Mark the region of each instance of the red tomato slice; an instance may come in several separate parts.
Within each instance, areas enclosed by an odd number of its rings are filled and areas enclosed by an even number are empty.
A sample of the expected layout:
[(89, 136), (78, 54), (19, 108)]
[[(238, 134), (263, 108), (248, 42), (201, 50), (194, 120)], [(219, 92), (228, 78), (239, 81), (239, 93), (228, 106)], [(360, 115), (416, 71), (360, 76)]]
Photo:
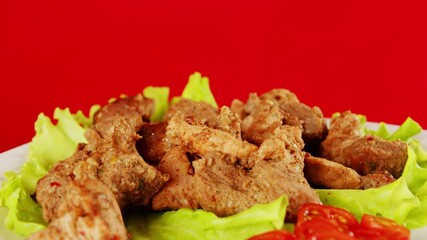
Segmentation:
[(359, 229), (355, 230), (356, 236), (361, 239), (373, 239), (377, 240), (381, 239), (400, 240), (409, 240), (410, 234), (410, 230), (403, 226), (399, 224), (393, 220), (382, 217), (369, 215), (365, 214), (362, 218)]
[(262, 234), (251, 237), (249, 240), (296, 240), (295, 236), (291, 233), (287, 231), (283, 230), (276, 230), (268, 232)]
[(324, 218), (319, 217), (300, 223), (295, 229), (295, 234), (298, 240), (310, 240), (314, 239), (319, 240), (354, 240), (357, 239), (353, 237), (353, 233), (348, 231), (343, 231), (340, 227), (336, 225), (336, 223)]
[(337, 230), (343, 232), (349, 232), (353, 228), (359, 225), (357, 220), (351, 213), (344, 209), (328, 206), (317, 204), (313, 204), (305, 204), (299, 209), (298, 214), (297, 226), (304, 222), (315, 219), (319, 218), (324, 219), (336, 226)]

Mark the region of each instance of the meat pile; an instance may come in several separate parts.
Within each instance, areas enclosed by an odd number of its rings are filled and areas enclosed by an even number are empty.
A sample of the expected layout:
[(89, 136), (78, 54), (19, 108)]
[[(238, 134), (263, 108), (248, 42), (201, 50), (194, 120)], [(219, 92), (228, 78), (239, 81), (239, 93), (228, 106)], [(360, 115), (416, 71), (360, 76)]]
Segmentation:
[(305, 203), (321, 203), (312, 186), (334, 188), (362, 188), (377, 187), (390, 182), (399, 177), (403, 170), (407, 156), (405, 143), (399, 141), (389, 142), (370, 135), (363, 135), (357, 116), (348, 111), (333, 119), (328, 129), (320, 109), (302, 104), (295, 94), (285, 89), (275, 89), (260, 96), (251, 93), (246, 103), (235, 99), (230, 107), (224, 106), (219, 110), (206, 103), (183, 99), (171, 106), (160, 123), (149, 123), (154, 107), (154, 101), (140, 94), (120, 99), (106, 105), (96, 113), (93, 124), (85, 133), (88, 144), (81, 144), (72, 156), (55, 164), (45, 177), (39, 180), (36, 187), (36, 198), (43, 208), (44, 218), (50, 223), (46, 229), (33, 235), (30, 239), (56, 239), (59, 233), (65, 239), (128, 239), (121, 212), (134, 207), (141, 207), (157, 211), (185, 208), (202, 209), (212, 212), (219, 216), (228, 216), (242, 211), (256, 204), (269, 203), (285, 193), (289, 199), (286, 220), (294, 221), (299, 206)]

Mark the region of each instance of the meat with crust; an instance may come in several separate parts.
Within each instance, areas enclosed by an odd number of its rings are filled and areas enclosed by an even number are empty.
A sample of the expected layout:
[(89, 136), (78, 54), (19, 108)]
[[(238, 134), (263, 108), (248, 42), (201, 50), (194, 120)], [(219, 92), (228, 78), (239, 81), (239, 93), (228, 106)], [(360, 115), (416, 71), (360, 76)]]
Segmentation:
[(407, 152), (407, 144), (399, 140), (395, 141), (388, 141), (373, 135), (362, 135), (361, 125), (356, 114), (349, 112), (344, 112), (339, 116), (332, 118), (329, 132), (325, 140), (321, 143), (320, 156), (339, 163), (356, 170), (361, 175), (365, 175), (383, 171), (387, 171), (392, 174), (394, 178), (400, 177), (402, 173), (408, 157)]
[(169, 121), (179, 110), (183, 115), (188, 116), (194, 116), (203, 121), (206, 121), (207, 126), (213, 127), (217, 121), (218, 109), (207, 103), (202, 101), (198, 102), (193, 101), (189, 99), (181, 98), (178, 102), (172, 105), (164, 116), (163, 121)]
[[(37, 201), (42, 205), (44, 217), (48, 222), (57, 216), (57, 201), (64, 197), (65, 190), (63, 189), (68, 181), (78, 180), (89, 178), (94, 179), (98, 179), (108, 186), (113, 193), (120, 207), (145, 206), (149, 204), (151, 198), (162, 186), (167, 181), (168, 176), (160, 173), (156, 168), (146, 163), (138, 153), (135, 147), (135, 142), (139, 139), (139, 135), (135, 133), (133, 128), (124, 118), (120, 118), (112, 124), (108, 122), (99, 122), (88, 129), (85, 134), (88, 144), (69, 158), (63, 161), (58, 162), (48, 173), (45, 177), (39, 180), (36, 187), (36, 193)], [(102, 132), (97, 130), (102, 128)], [(58, 186), (54, 188), (51, 186)]]
[[(163, 122), (151, 124), (143, 124), (141, 128), (138, 133), (141, 137), (136, 143), (137, 150), (144, 159), (146, 161), (151, 164), (158, 164), (162, 158), (169, 149), (165, 135), (168, 122), (164, 121)], [(221, 131), (227, 132), (233, 135), (238, 139), (241, 139), (241, 123), (237, 116), (227, 108), (222, 108), (219, 114), (215, 117), (216, 121), (215, 123), (210, 123), (213, 128), (223, 130)], [(193, 117), (193, 115), (186, 115)], [(202, 119), (201, 122), (205, 122)]]
[[(245, 106), (245, 110), (247, 113), (246, 117), (242, 121), (242, 129), (243, 139), (244, 139), (259, 146), (264, 140), (268, 138), (274, 129), (282, 126), (285, 121), (285, 117), (287, 116), (280, 108), (278, 105), (270, 101), (263, 101), (256, 96), (255, 94), (251, 94), (247, 103)], [(302, 127), (301, 123), (297, 121), (295, 124), (288, 124), (290, 125)]]
[(275, 102), (279, 105), (282, 110), (290, 115), (295, 117), (302, 121), (302, 125), (303, 129), (302, 136), (306, 145), (318, 144), (325, 136), (327, 132), (327, 127), (320, 108), (316, 107), (310, 107), (305, 104), (300, 102), (296, 95), (288, 90), (284, 89), (274, 89), (260, 96), (260, 99), (267, 100)]
[(99, 181), (88, 179), (82, 182), (70, 181), (64, 189), (66, 193), (60, 201), (59, 199), (57, 218), (50, 222), (47, 228), (30, 236), (29, 240), (36, 240), (41, 239), (45, 240), (54, 239), (72, 240), (77, 239), (82, 239), (95, 240), (99, 239), (124, 240), (128, 239), (128, 235), (122, 217), (120, 209), (116, 201), (114, 196), (108, 187)]
[(214, 128), (230, 134), (236, 138), (236, 139), (240, 140), (242, 139), (241, 134), (241, 122), (237, 115), (233, 112), (227, 107), (221, 107), (219, 115), (218, 113), (217, 121)]
[(167, 124), (167, 122), (162, 122), (158, 123), (148, 124), (143, 124), (138, 133), (142, 137), (136, 141), (136, 147), (139, 153), (143, 158), (147, 162), (151, 164), (155, 164), (159, 163), (161, 159), (164, 155), (168, 149), (165, 142), (164, 142)]
[(341, 164), (322, 158), (314, 157), (307, 153), (304, 159), (305, 163), (304, 170), (305, 176), (308, 182), (316, 186), (320, 186), (332, 189), (357, 189), (361, 188), (362, 184), (362, 179), (360, 175), (354, 170)]
[[(242, 102), (238, 101), (233, 101), (231, 109), (237, 113), (242, 119), (242, 125), (243, 136), (257, 135), (256, 133), (262, 133), (267, 128), (279, 124), (283, 125), (284, 124), (294, 126), (302, 127), (302, 135), (307, 149), (315, 149), (324, 138), (327, 132), (327, 128), (321, 110), (317, 107), (310, 108), (310, 107), (300, 102), (296, 95), (288, 90), (284, 89), (274, 89), (258, 97), (256, 94), (250, 94), (248, 101), (242, 108)], [(280, 115), (271, 117), (268, 113), (268, 108), (272, 109), (275, 108), (280, 108), (280, 113), (275, 110), (274, 113)], [(279, 123), (278, 119), (283, 121)], [(250, 124), (253, 126), (249, 128)], [(260, 125), (259, 129), (256, 128)]]
[(364, 189), (373, 188), (377, 188), (386, 185), (395, 181), (395, 179), (389, 172), (385, 171), (380, 171), (382, 172), (378, 172), (366, 175), (361, 177), (362, 183), (362, 188)]
[(195, 173), (191, 162), (188, 158), (188, 155), (180, 147), (174, 147), (165, 154), (157, 168), (163, 173), (167, 173), (170, 177), (169, 180), (159, 192), (153, 197), (152, 206), (153, 210), (172, 209), (179, 209), (185, 207), (193, 209), (198, 209), (200, 206), (197, 200), (194, 196), (195, 195), (194, 188), (195, 181), (193, 177)]
[(185, 116), (178, 111), (173, 118), (169, 122), (166, 135), (170, 143), (170, 144), (180, 146), (185, 152), (189, 152), (201, 156), (213, 152), (219, 152), (228, 156), (232, 164), (238, 162), (242, 165), (249, 168), (251, 167), (248, 161), (252, 153), (257, 150), (258, 147), (245, 141), (241, 141), (229, 133), (225, 132), (205, 126), (200, 126), (203, 122), (192, 116), (190, 117), (183, 117)]
[(256, 204), (269, 202), (286, 193), (290, 200), (287, 217), (292, 220), (296, 215), (297, 209), (301, 204), (309, 202), (319, 203), (320, 201), (316, 193), (308, 184), (303, 175), (303, 160), (301, 132), (299, 128), (290, 126), (281, 126), (273, 130), (269, 138), (264, 141), (259, 148), (255, 145), (240, 140), (230, 133), (208, 127), (190, 119), (178, 112), (169, 122), (166, 135), (174, 149), (174, 154), (179, 161), (174, 161), (167, 153), (161, 161), (159, 166), (165, 171), (177, 173), (172, 178), (174, 182), (179, 184), (168, 183), (153, 199), (153, 210), (177, 209), (186, 207), (195, 208), (200, 208), (214, 213), (219, 216), (226, 216), (240, 212)]
[(102, 122), (108, 122), (113, 123), (119, 118), (123, 118), (133, 127), (135, 131), (139, 130), (141, 122), (144, 121), (148, 122), (150, 117), (154, 110), (154, 103), (153, 99), (145, 98), (141, 93), (136, 95), (117, 99), (104, 106), (95, 113), (94, 118), (94, 124)]
[(381, 187), (394, 181), (394, 177), (386, 171), (378, 172), (361, 176), (353, 169), (336, 162), (331, 161), (324, 158), (314, 157), (307, 153), (306, 154), (304, 160), (305, 162), (304, 171), (306, 179), (309, 183), (318, 187), (324, 187), (332, 189), (364, 189)]

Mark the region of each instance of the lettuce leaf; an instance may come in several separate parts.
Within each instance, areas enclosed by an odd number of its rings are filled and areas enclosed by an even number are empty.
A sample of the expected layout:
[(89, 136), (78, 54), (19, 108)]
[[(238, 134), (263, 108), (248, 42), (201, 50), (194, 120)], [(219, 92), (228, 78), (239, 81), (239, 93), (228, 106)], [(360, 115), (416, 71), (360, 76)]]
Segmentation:
[(143, 89), (143, 95), (148, 98), (154, 99), (155, 105), (155, 107), (154, 112), (150, 118), (151, 123), (152, 122), (158, 122), (162, 121), (163, 117), (163, 116), (167, 110), (169, 105), (168, 101), (169, 99), (169, 91), (170, 91), (168, 87), (157, 87), (149, 86)]
[(195, 74), (190, 75), (189, 80), (182, 93), (181, 97), (174, 97), (171, 102), (171, 106), (180, 100), (180, 98), (184, 98), (192, 100), (196, 102), (204, 101), (205, 102), (211, 105), (216, 108), (218, 108), (218, 106), (212, 93), (209, 84), (209, 79), (206, 77), (202, 77), (201, 73), (197, 72), (193, 73)]
[(172, 211), (161, 213), (132, 213), (126, 217), (126, 223), (128, 230), (133, 234), (133, 239), (137, 240), (156, 239), (161, 240), (186, 239), (190, 240), (203, 239), (246, 239), (254, 235), (273, 230), (283, 228), (288, 199), (285, 195), (270, 203), (255, 205), (249, 209), (237, 214), (228, 217), (220, 218), (212, 213), (200, 210), (181, 209), (177, 211)]
[(364, 190), (326, 190), (328, 189), (317, 190), (322, 203), (346, 209), (351, 212), (354, 216), (360, 220), (363, 214), (380, 215), (394, 220), (399, 223), (404, 224), (410, 212), (420, 207), (420, 201), (408, 188), (407, 184), (404, 178), (400, 178), (392, 183), (380, 188), (375, 188)]
[(92, 119), (99, 106), (92, 107), (88, 118), (80, 111), (75, 114), (71, 114), (68, 108), (62, 110), (58, 108), (55, 110), (53, 118), (58, 121), (56, 125), (47, 117), (43, 113), (39, 114), (35, 127), (36, 134), (32, 140), (29, 147), (29, 159), (23, 166), (20, 173), (8, 172), (5, 175), (7, 180), (2, 185), (0, 192), (0, 206), (7, 207), (9, 210), (5, 219), (5, 224), (7, 228), (21, 235), (28, 236), (35, 232), (44, 228), (47, 224), (43, 219), (41, 206), (31, 198), (31, 194), (34, 193), (37, 181), (44, 176), (53, 164), (68, 157), (73, 154), (78, 144), (82, 142), (87, 142), (83, 135), (86, 128), (92, 124)]
[[(422, 131), (421, 126), (409, 117), (394, 133), (390, 133), (384, 123), (381, 123), (376, 131), (364, 129), (365, 133), (373, 134), (388, 140), (400, 140), (405, 141), (409, 144), (408, 151), (408, 159), (401, 177), (391, 184), (376, 189), (360, 190), (317, 190), (321, 199), (324, 204), (340, 207), (348, 210), (353, 213), (356, 217), (360, 218), (364, 212), (375, 215), (379, 215), (390, 218), (412, 229), (427, 225), (427, 185), (425, 184), (427, 180), (427, 170), (426, 166), (427, 158), (427, 154), (421, 147), (417, 141), (411, 138)], [(362, 123), (366, 122), (363, 116), (360, 118)]]

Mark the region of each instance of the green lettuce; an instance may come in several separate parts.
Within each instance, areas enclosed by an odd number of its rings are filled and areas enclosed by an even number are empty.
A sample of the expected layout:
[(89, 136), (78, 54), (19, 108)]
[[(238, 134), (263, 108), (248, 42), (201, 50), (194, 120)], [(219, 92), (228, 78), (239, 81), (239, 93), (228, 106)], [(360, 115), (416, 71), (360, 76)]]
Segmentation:
[(181, 97), (174, 97), (171, 102), (171, 104), (175, 104), (177, 102), (182, 98), (184, 98), (192, 100), (196, 102), (204, 101), (205, 102), (211, 105), (216, 108), (218, 108), (218, 106), (212, 93), (209, 84), (209, 79), (206, 77), (202, 77), (202, 75), (198, 72), (193, 73), (195, 74), (190, 75), (189, 80), (182, 93)]
[(5, 227), (23, 236), (27, 236), (46, 227), (46, 223), (43, 219), (41, 206), (34, 201), (31, 196), (34, 192), (37, 181), (44, 176), (53, 164), (68, 157), (74, 153), (78, 144), (86, 142), (84, 135), (85, 128), (92, 124), (92, 117), (99, 106), (92, 107), (88, 118), (80, 111), (75, 114), (71, 114), (68, 108), (62, 110), (58, 108), (55, 110), (53, 118), (57, 120), (56, 126), (51, 122), (50, 118), (41, 113), (35, 123), (35, 128), (36, 134), (32, 140), (29, 147), (29, 160), (23, 165), (20, 173), (10, 172), (5, 173), (6, 180), (2, 185), (0, 192), (0, 206), (8, 208), (7, 214), (5, 218)]
[[(364, 129), (365, 133), (373, 134), (388, 140), (400, 140), (408, 142), (408, 159), (401, 177), (391, 184), (379, 188), (364, 190), (331, 190), (325, 189), (317, 190), (321, 199), (324, 204), (340, 207), (348, 210), (359, 218), (365, 213), (382, 216), (393, 219), (398, 222), (412, 229), (422, 227), (427, 225), (427, 197), (427, 170), (426, 166), (427, 158), (427, 154), (421, 147), (417, 141), (411, 138), (422, 131), (421, 126), (409, 117), (394, 133), (390, 133), (384, 123), (380, 123), (378, 130), (370, 130)], [(360, 119), (362, 124), (367, 121), (363, 115)]]
[(201, 210), (181, 209), (177, 211), (172, 211), (161, 213), (133, 213), (127, 216), (125, 221), (128, 229), (132, 234), (134, 240), (141, 240), (156, 239), (161, 240), (186, 239), (190, 240), (203, 239), (209, 240), (224, 239), (246, 239), (254, 235), (277, 229), (283, 229), (284, 221), (288, 200), (285, 195), (270, 203), (255, 205), (249, 209), (234, 215), (222, 218), (217, 217), (215, 214)]
[(150, 118), (151, 123), (152, 122), (161, 122), (163, 118), (163, 116), (167, 110), (169, 106), (168, 99), (169, 101), (169, 91), (170, 91), (168, 87), (157, 87), (149, 86), (143, 89), (143, 95), (148, 98), (154, 99), (155, 105), (155, 107), (154, 112)]

